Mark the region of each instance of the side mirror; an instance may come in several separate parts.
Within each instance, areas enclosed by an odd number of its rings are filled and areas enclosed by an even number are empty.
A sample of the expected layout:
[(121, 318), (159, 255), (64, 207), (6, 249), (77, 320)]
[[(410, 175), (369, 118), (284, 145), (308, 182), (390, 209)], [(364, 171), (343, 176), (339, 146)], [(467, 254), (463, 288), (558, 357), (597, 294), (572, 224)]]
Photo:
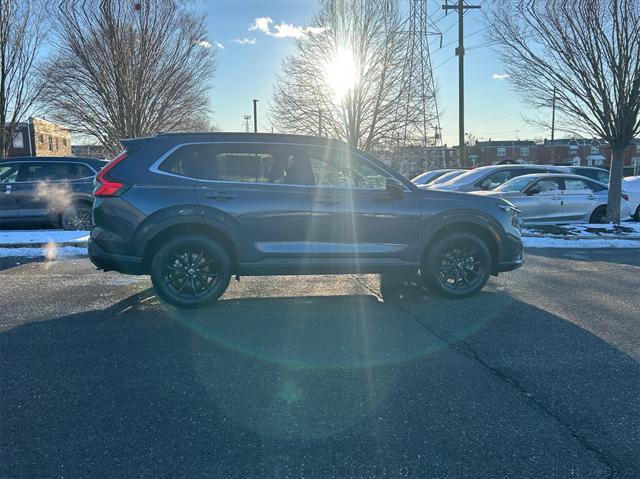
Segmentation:
[(533, 187), (526, 191), (526, 195), (528, 196), (532, 196), (540, 193), (542, 191), (537, 187)]
[(486, 179), (479, 185), (481, 190), (489, 190), (491, 185), (491, 181), (490, 179)]
[(392, 198), (396, 199), (404, 197), (404, 186), (399, 180), (392, 178), (386, 178), (386, 191)]

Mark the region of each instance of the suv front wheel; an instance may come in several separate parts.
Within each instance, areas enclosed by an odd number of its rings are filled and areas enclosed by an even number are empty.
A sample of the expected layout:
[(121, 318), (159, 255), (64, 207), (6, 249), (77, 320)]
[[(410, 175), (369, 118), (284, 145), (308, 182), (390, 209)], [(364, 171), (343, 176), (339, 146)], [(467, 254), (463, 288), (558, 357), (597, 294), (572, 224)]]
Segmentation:
[(430, 289), (443, 296), (454, 298), (465, 298), (473, 295), (482, 289), (488, 280), (491, 270), (491, 255), (485, 243), (478, 236), (468, 233), (453, 233), (439, 239), (430, 249), (421, 270), (423, 280)]
[(172, 239), (160, 247), (153, 257), (151, 265), (151, 278), (155, 289), (162, 299), (180, 308), (194, 308), (207, 305), (217, 300), (225, 291), (229, 283), (231, 272), (231, 263), (228, 255), (224, 249), (214, 241), (204, 236), (196, 235), (184, 235)]

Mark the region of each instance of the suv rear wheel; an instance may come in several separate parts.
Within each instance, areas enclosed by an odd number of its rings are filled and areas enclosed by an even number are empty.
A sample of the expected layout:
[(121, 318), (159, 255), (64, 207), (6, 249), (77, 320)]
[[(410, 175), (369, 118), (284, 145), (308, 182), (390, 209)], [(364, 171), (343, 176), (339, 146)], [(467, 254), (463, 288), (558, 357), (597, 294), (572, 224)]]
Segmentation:
[(151, 278), (155, 289), (162, 299), (180, 308), (194, 308), (207, 305), (217, 300), (225, 291), (229, 283), (231, 272), (231, 263), (227, 253), (221, 246), (214, 241), (204, 236), (196, 235), (184, 235), (173, 239), (161, 246), (153, 257), (151, 265)]
[(491, 270), (491, 255), (485, 243), (478, 236), (468, 233), (454, 233), (440, 239), (432, 246), (422, 267), (422, 275), (425, 285), (440, 295), (453, 298), (465, 298), (473, 295), (482, 289), (488, 280)]

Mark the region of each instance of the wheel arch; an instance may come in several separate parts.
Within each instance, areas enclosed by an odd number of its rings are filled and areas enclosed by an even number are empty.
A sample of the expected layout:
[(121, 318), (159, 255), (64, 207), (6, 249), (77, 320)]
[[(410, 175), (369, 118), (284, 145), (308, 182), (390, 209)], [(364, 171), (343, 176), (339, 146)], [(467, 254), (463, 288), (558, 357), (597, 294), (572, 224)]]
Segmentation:
[(497, 274), (499, 261), (499, 251), (500, 235), (489, 225), (484, 225), (476, 221), (465, 218), (460, 218), (454, 221), (440, 225), (432, 230), (432, 232), (428, 237), (422, 251), (420, 259), (421, 266), (426, 260), (430, 250), (435, 243), (444, 237), (456, 233), (470, 233), (479, 237), (486, 245), (489, 250), (491, 257), (492, 269), (492, 274)]
[(147, 240), (143, 242), (142, 258), (145, 269), (149, 269), (154, 254), (159, 248), (163, 244), (172, 239), (183, 235), (194, 234), (205, 236), (217, 242), (228, 254), (233, 268), (237, 265), (239, 249), (237, 243), (229, 233), (218, 226), (204, 223), (200, 217), (200, 221), (190, 221), (172, 222), (156, 229), (148, 235)]

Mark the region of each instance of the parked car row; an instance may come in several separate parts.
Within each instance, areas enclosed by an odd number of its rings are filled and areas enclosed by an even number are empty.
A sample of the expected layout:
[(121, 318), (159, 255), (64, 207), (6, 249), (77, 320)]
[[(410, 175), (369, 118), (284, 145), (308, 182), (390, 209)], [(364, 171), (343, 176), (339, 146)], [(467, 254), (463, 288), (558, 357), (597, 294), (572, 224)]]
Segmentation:
[(54, 224), (68, 230), (91, 230), (91, 220), (92, 194), (95, 176), (106, 163), (105, 161), (85, 158), (69, 157), (23, 157), (0, 160), (0, 227), (29, 224)]
[[(503, 197), (515, 204), (522, 210), (521, 218), (527, 223), (566, 223), (578, 221), (601, 223), (606, 221), (606, 209), (608, 189), (609, 172), (603, 168), (544, 165), (528, 165), (509, 164), (479, 167), (472, 170), (463, 171), (448, 181), (437, 182), (438, 178), (443, 178), (450, 170), (437, 170), (436, 180), (418, 186), (423, 188), (472, 193)], [(621, 199), (621, 219), (627, 219), (633, 216), (640, 221), (640, 206), (636, 197), (640, 192), (631, 194), (624, 190)], [(416, 179), (428, 177), (424, 173)], [(626, 181), (622, 188), (627, 189)]]

